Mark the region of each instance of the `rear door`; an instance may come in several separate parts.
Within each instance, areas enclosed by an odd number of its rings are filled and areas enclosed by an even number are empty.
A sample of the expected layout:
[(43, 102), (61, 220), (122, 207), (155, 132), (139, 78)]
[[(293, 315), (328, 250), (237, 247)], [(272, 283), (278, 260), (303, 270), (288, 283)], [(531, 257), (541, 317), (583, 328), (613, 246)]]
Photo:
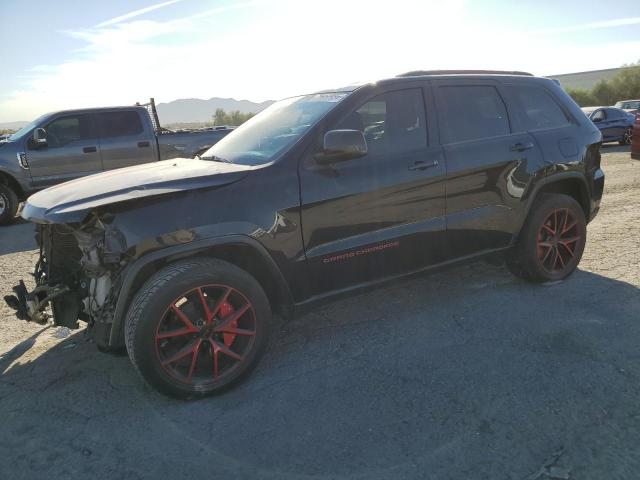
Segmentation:
[(107, 170), (156, 161), (157, 155), (155, 144), (155, 134), (146, 127), (141, 117), (144, 112), (136, 110), (115, 110), (96, 113), (98, 129), (100, 136), (100, 147), (103, 169)]
[(540, 151), (532, 136), (528, 132), (513, 133), (511, 122), (499, 83), (491, 80), (443, 79), (434, 81), (441, 136), (447, 167), (447, 184), (446, 207), (448, 256), (453, 259), (508, 246), (517, 227), (519, 199), (524, 193), (528, 176), (527, 164), (540, 162)]
[[(445, 223), (444, 216), (444, 182), (445, 168), (441, 149), (427, 124), (435, 124), (435, 113), (428, 89), (422, 87), (375, 91), (343, 115), (341, 120), (327, 127), (319, 138), (319, 144), (301, 163), (300, 171), (303, 235), (309, 271), (310, 295), (316, 295), (412, 270), (443, 261)], [(319, 150), (320, 140), (326, 131), (336, 129), (354, 129), (364, 132), (368, 147), (367, 156), (325, 166), (316, 164), (313, 154)]]
[(613, 108), (607, 108), (606, 111), (607, 125), (611, 133), (611, 137), (615, 140), (618, 140), (622, 138), (626, 129), (628, 126), (628, 121), (625, 113), (621, 110)]
[(47, 124), (42, 126), (47, 132), (47, 145), (43, 147), (36, 147), (30, 143), (27, 156), (33, 181), (35, 188), (42, 188), (76, 178), (101, 171), (101, 163), (98, 136), (96, 132), (92, 115), (88, 113), (71, 113), (62, 115), (51, 120)]

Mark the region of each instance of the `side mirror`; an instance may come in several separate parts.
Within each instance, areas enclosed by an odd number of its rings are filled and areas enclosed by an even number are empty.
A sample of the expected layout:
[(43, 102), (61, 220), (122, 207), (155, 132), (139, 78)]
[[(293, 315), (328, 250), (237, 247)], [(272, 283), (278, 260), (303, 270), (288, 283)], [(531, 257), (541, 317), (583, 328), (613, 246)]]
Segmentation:
[(368, 153), (367, 143), (363, 133), (357, 130), (333, 130), (326, 133), (324, 137), (323, 152), (315, 157), (318, 164), (328, 164), (336, 162), (343, 161), (364, 156)]
[(592, 120), (593, 123), (599, 123), (603, 121), (602, 117), (598, 116), (599, 117), (594, 117)]
[(43, 147), (47, 146), (47, 133), (45, 129), (43, 128), (37, 128), (33, 131), (32, 138), (33, 144), (37, 147)]

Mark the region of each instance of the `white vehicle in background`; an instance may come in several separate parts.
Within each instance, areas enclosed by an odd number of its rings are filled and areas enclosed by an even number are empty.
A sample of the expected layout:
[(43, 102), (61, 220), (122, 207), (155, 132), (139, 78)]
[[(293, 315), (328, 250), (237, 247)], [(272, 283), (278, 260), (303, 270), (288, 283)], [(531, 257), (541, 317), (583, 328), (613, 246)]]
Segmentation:
[(636, 115), (640, 115), (640, 99), (636, 100), (626, 100), (618, 101), (614, 106), (617, 108), (624, 110), (629, 113)]

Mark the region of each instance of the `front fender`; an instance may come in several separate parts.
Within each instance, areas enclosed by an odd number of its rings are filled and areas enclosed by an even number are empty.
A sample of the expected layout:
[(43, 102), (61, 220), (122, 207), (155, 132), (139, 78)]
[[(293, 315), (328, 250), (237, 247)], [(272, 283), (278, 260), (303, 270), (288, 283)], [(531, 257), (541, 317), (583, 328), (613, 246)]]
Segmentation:
[(145, 268), (156, 263), (166, 264), (181, 258), (203, 255), (215, 247), (236, 245), (240, 244), (252, 248), (254, 252), (260, 255), (270, 274), (271, 279), (275, 282), (280, 301), (288, 308), (293, 305), (293, 298), (288, 284), (276, 263), (264, 247), (257, 240), (245, 235), (227, 235), (218, 237), (197, 240), (187, 244), (175, 245), (151, 252), (137, 259), (122, 271), (122, 282), (115, 306), (112, 326), (109, 339), (109, 346), (118, 347), (123, 345), (126, 312), (134, 292), (132, 290), (135, 284), (139, 284), (140, 276)]

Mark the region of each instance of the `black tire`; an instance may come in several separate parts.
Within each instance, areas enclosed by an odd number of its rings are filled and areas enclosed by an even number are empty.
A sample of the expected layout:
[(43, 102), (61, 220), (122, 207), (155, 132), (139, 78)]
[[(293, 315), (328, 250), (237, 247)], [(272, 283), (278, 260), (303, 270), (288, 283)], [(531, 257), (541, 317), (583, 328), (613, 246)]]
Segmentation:
[(630, 127), (626, 129), (624, 134), (622, 140), (619, 141), (619, 144), (623, 146), (626, 145), (631, 145), (632, 141), (632, 137), (633, 131), (632, 127)]
[(19, 204), (17, 195), (10, 187), (4, 184), (0, 183), (0, 226), (9, 224), (15, 218)]
[[(128, 354), (134, 366), (147, 383), (168, 396), (184, 399), (202, 397), (222, 392), (246, 377), (255, 367), (264, 353), (268, 343), (271, 309), (264, 291), (255, 279), (245, 271), (225, 261), (205, 258), (193, 258), (171, 264), (153, 275), (139, 290), (132, 301), (126, 319), (125, 338)], [(235, 314), (241, 315), (238, 320), (223, 326)], [(180, 353), (190, 349), (191, 353), (180, 358)], [(192, 327), (198, 332), (184, 333)], [(226, 328), (225, 333), (215, 330), (220, 328)], [(210, 322), (205, 319), (213, 312)], [(228, 313), (222, 313), (223, 306)]]
[(577, 268), (584, 250), (586, 239), (586, 222), (584, 212), (579, 203), (570, 196), (559, 194), (543, 194), (536, 202), (525, 223), (515, 246), (507, 258), (507, 265), (513, 274), (532, 282), (541, 283), (561, 280), (569, 276)]

